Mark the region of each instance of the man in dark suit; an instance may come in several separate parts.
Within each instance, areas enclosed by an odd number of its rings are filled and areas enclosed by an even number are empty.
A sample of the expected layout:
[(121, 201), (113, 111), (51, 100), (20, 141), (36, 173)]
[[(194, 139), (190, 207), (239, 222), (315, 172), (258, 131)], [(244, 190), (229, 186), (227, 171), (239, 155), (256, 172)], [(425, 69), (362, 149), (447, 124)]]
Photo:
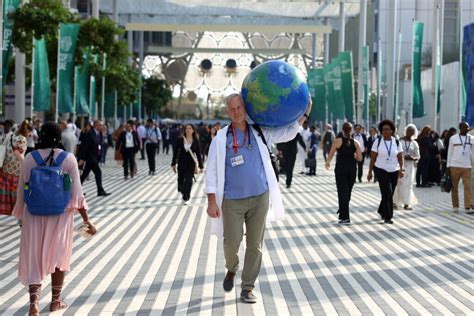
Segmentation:
[(277, 149), (281, 150), (284, 162), (284, 169), (286, 173), (286, 183), (287, 189), (291, 187), (293, 172), (294, 167), (296, 159), (297, 151), (297, 143), (300, 143), (304, 150), (306, 150), (306, 145), (300, 133), (297, 133), (295, 137), (291, 141), (284, 143), (277, 144)]
[(354, 131), (353, 138), (359, 142), (360, 147), (362, 154), (362, 159), (361, 161), (357, 161), (357, 175), (359, 182), (362, 182), (363, 169), (364, 161), (365, 158), (367, 153), (368, 143), (366, 135), (362, 132), (362, 126), (359, 124), (355, 124), (354, 127)]
[(82, 135), (81, 140), (79, 157), (79, 161), (78, 166), (81, 167), (85, 164), (82, 174), (80, 178), (82, 184), (92, 170), (93, 174), (94, 172), (97, 188), (98, 196), (107, 196), (111, 194), (106, 192), (105, 191), (102, 185), (102, 173), (99, 165), (102, 140), (102, 135), (99, 131), (103, 128), (104, 125), (102, 121), (96, 120), (93, 127), (90, 131)]

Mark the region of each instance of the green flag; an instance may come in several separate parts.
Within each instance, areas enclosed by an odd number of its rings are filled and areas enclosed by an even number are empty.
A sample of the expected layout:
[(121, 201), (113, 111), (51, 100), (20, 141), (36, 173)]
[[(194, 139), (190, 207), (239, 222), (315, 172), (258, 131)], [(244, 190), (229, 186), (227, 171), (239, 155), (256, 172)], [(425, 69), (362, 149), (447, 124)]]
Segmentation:
[[(96, 99), (96, 80), (95, 76), (91, 75), (90, 78), (90, 86), (89, 91), (90, 91), (89, 95), (90, 115), (93, 118), (97, 118)], [(98, 55), (94, 55), (94, 63), (97, 64), (98, 62)]]
[(326, 94), (326, 98), (327, 108), (329, 120), (333, 120), (334, 108), (335, 108), (334, 103), (334, 93), (332, 77), (332, 64), (326, 64), (323, 68), (324, 77), (324, 81)]
[(12, 49), (11, 39), (13, 32), (13, 27), (14, 21), (8, 18), (9, 14), (14, 12), (18, 8), (20, 4), (20, 0), (4, 0), (3, 3), (4, 7), (3, 8), (3, 29), (2, 62), (2, 71), (3, 79), (0, 85), (3, 88), (4, 83), (3, 80), (6, 80), (8, 73), (8, 65)]
[(104, 102), (105, 102), (104, 115), (106, 118), (110, 118), (114, 117), (115, 97), (115, 92), (113, 91), (109, 92), (106, 92)]
[(58, 59), (57, 99), (58, 109), (58, 113), (67, 113), (74, 112), (73, 91), (74, 67), (74, 57), (76, 48), (76, 44), (80, 26), (79, 24), (60, 24), (59, 36)]
[(51, 90), (50, 83), (50, 76), (48, 59), (47, 55), (46, 42), (44, 37), (40, 40), (34, 40), (34, 58), (33, 63), (34, 67), (33, 74), (34, 72), (33, 85), (33, 111), (37, 112), (50, 111), (50, 94)]
[(422, 50), (423, 32), (423, 28), (424, 24), (418, 21), (414, 21), (413, 26), (413, 52), (412, 75), (412, 96), (413, 116), (414, 118), (421, 117), (425, 116), (423, 97), (421, 85), (421, 56)]
[(89, 114), (89, 106), (90, 98), (89, 100), (90, 80), (90, 76), (89, 72), (90, 64), (90, 50), (89, 48), (85, 55), (85, 61), (83, 65), (74, 67), (76, 68), (76, 115), (85, 115)]
[(334, 119), (345, 119), (345, 109), (344, 96), (342, 86), (342, 75), (339, 58), (335, 58), (332, 62), (333, 65), (332, 70), (332, 75), (334, 94), (334, 109), (333, 113), (334, 115)]
[(310, 93), (312, 97), (313, 104), (309, 119), (312, 122), (325, 121), (326, 117), (326, 92), (324, 78), (324, 68), (318, 68), (316, 69), (311, 69), (308, 74), (308, 84)]
[(353, 75), (353, 68), (352, 53), (349, 51), (339, 52), (338, 58), (340, 62), (342, 82), (342, 86), (344, 98), (345, 112), (345, 117), (350, 121), (354, 121), (354, 98)]

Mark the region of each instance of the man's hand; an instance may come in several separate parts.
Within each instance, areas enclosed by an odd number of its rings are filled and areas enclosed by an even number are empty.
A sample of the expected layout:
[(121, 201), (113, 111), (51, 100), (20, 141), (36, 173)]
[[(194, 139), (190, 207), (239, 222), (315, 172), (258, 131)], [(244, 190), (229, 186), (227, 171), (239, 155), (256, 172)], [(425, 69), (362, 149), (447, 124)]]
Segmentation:
[(176, 165), (173, 165), (172, 168), (173, 172), (176, 173)]
[(84, 160), (79, 160), (78, 165), (80, 167), (82, 167), (84, 164)]
[(220, 211), (216, 203), (214, 202), (208, 204), (207, 213), (211, 218), (219, 218), (220, 216)]
[(372, 180), (373, 176), (372, 172), (369, 172), (367, 176), (368, 183), (369, 182)]

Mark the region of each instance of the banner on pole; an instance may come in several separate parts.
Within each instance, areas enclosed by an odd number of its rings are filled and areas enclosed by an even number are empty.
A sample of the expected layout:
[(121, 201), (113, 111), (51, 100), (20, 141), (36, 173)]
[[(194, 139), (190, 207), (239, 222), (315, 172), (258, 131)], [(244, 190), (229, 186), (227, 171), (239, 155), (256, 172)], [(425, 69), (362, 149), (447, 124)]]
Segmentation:
[(350, 121), (354, 121), (354, 95), (353, 72), (353, 68), (352, 51), (346, 51), (344, 52), (340, 52), (338, 56), (340, 63), (343, 93), (344, 97), (345, 113), (345, 117)]
[(308, 74), (308, 84), (313, 103), (312, 110), (308, 119), (312, 122), (316, 122), (325, 121), (326, 117), (326, 92), (324, 78), (324, 68), (318, 68), (316, 69), (311, 69)]
[(90, 64), (90, 50), (89, 48), (84, 57), (85, 59), (84, 64), (76, 67), (76, 115), (87, 115), (90, 113), (89, 108), (90, 96), (89, 98), (90, 86), (90, 81), (91, 77), (89, 72)]
[(74, 112), (73, 88), (74, 70), (74, 57), (76, 48), (76, 44), (80, 26), (79, 24), (60, 24), (59, 34), (58, 65), (58, 75), (57, 82), (58, 80), (57, 91), (58, 113), (67, 113)]
[(334, 119), (340, 119), (345, 120), (345, 107), (343, 90), (342, 85), (342, 75), (339, 58), (337, 56), (332, 62), (333, 65), (332, 70), (332, 75), (334, 95), (334, 108), (333, 112), (334, 116)]
[(326, 64), (323, 68), (324, 77), (324, 81), (326, 94), (326, 99), (328, 115), (330, 121), (333, 114), (335, 106), (334, 105), (334, 93), (332, 77), (332, 64)]
[(33, 111), (36, 112), (50, 111), (50, 94), (51, 96), (50, 77), (49, 66), (47, 54), (46, 43), (44, 37), (40, 40), (34, 40), (34, 62), (33, 60), (34, 69), (33, 74), (34, 72), (33, 84), (34, 88), (33, 97)]
[(413, 116), (415, 118), (421, 117), (425, 116), (423, 96), (422, 92), (421, 83), (421, 55), (422, 51), (423, 31), (424, 24), (418, 21), (414, 21), (413, 26), (413, 50), (412, 77), (412, 94)]
[(13, 27), (14, 21), (8, 18), (8, 15), (16, 11), (20, 4), (21, 0), (4, 0), (3, 3), (4, 7), (3, 8), (3, 33), (2, 56), (2, 71), (3, 79), (1, 85), (2, 89), (5, 83), (8, 73), (8, 66), (12, 48), (11, 38), (13, 33)]
[[(466, 109), (461, 113), (465, 113), (466, 119), (470, 126), (474, 126), (474, 23), (465, 26), (464, 29), (463, 43), (462, 60), (463, 65), (464, 91), (464, 96), (463, 105)], [(467, 90), (467, 94), (465, 93)]]

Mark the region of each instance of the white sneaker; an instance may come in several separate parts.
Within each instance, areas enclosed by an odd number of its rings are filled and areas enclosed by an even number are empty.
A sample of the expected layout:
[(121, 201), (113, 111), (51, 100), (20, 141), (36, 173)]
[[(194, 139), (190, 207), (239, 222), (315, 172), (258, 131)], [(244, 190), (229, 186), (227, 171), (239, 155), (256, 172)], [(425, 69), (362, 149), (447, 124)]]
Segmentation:
[(456, 213), (460, 212), (459, 211), (459, 208), (453, 208), (453, 212)]
[(187, 201), (183, 200), (183, 205), (189, 205), (190, 204), (189, 200)]
[(474, 211), (471, 207), (470, 209), (466, 209), (466, 214), (474, 214)]

